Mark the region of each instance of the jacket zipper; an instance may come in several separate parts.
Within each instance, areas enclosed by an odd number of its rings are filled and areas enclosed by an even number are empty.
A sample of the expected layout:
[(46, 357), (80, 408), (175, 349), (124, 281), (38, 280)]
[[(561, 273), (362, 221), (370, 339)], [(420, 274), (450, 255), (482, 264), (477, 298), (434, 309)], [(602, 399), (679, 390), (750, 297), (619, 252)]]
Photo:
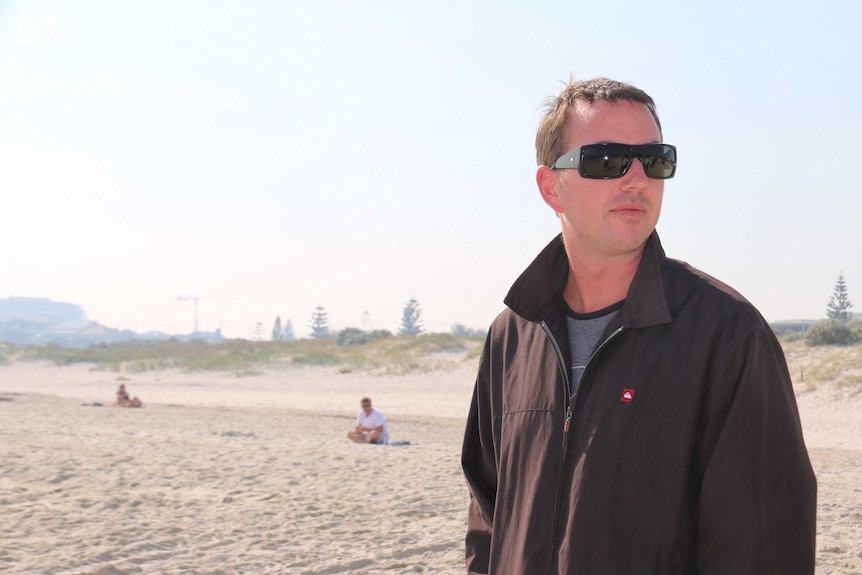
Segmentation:
[[(564, 381), (565, 392), (565, 400), (567, 404), (560, 469), (557, 488), (556, 502), (552, 524), (549, 555), (546, 574), (550, 574), (554, 556), (556, 535), (559, 518), (559, 511), (564, 480), (564, 472), (569, 436), (570, 424), (573, 417), (573, 409), (574, 405), (571, 399), (571, 383), (568, 370), (563, 353), (555, 337), (546, 322), (542, 320), (540, 324), (553, 347), (557, 356), (559, 369)], [(581, 378), (581, 383), (589, 366), (598, 353), (613, 339), (623, 331), (624, 326), (620, 326), (605, 339), (594, 351), (588, 360)]]

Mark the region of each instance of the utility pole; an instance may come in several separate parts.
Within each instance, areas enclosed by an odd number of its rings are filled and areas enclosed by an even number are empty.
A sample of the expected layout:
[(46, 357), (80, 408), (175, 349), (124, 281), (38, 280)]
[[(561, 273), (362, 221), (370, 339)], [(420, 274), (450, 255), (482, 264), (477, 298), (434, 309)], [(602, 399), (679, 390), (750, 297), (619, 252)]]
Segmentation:
[(198, 300), (199, 300), (198, 296), (178, 296), (177, 300), (182, 300), (186, 301), (188, 300), (192, 300), (194, 304), (194, 333), (198, 332)]

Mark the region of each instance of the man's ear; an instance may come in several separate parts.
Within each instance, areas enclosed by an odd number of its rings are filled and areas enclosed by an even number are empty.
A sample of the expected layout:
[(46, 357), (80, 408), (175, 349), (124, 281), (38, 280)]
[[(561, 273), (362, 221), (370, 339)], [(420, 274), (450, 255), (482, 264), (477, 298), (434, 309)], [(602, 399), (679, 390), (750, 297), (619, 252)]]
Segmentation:
[(559, 173), (546, 166), (542, 165), (538, 167), (536, 174), (536, 182), (543, 200), (558, 214), (563, 212), (562, 202), (559, 196), (560, 181), (559, 180)]

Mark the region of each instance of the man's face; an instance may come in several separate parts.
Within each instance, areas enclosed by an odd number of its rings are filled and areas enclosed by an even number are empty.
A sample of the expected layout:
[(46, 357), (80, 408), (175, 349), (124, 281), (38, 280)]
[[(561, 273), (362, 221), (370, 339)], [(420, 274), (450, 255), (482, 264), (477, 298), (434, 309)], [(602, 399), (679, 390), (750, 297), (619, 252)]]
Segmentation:
[(370, 402), (362, 402), (361, 405), (362, 410), (363, 410), (366, 415), (370, 415), (371, 411), (372, 411), (372, 407)]
[[(663, 194), (664, 180), (647, 178), (639, 160), (635, 159), (625, 175), (619, 179), (602, 180), (582, 178), (576, 169), (556, 170), (551, 174), (555, 179), (556, 198), (553, 202), (544, 197), (560, 216), (568, 248), (577, 257), (602, 258), (631, 253), (639, 249), (656, 226), (660, 213)], [(635, 145), (661, 142), (659, 128), (646, 106), (623, 101), (618, 102), (598, 101), (592, 104), (582, 101), (573, 108), (566, 131), (566, 151), (585, 144), (604, 143), (618, 143)]]

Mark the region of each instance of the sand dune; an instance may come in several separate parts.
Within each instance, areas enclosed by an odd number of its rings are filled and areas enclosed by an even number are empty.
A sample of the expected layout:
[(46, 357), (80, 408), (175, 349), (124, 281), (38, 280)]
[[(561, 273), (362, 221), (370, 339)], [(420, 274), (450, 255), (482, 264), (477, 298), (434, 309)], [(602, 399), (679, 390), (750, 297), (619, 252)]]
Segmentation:
[[(110, 403), (121, 375), (82, 367), (60, 368), (18, 363), (0, 369), (0, 572), (31, 574), (221, 573), (374, 574), (413, 573), (454, 574), (463, 572), (463, 537), (467, 496), (459, 465), (460, 441), (472, 387), (473, 365), (463, 364), (449, 371), (400, 376), (343, 375), (332, 369), (302, 369), (245, 378), (161, 372), (125, 375), (130, 392), (144, 399), (144, 410), (91, 406), (92, 402)], [(800, 406), (810, 451), (819, 480), (818, 574), (862, 574), (862, 426), (858, 397), (840, 397), (822, 390), (800, 396)], [(390, 420), (393, 439), (411, 442), (404, 447), (358, 446), (345, 439), (363, 395), (369, 395)]]

